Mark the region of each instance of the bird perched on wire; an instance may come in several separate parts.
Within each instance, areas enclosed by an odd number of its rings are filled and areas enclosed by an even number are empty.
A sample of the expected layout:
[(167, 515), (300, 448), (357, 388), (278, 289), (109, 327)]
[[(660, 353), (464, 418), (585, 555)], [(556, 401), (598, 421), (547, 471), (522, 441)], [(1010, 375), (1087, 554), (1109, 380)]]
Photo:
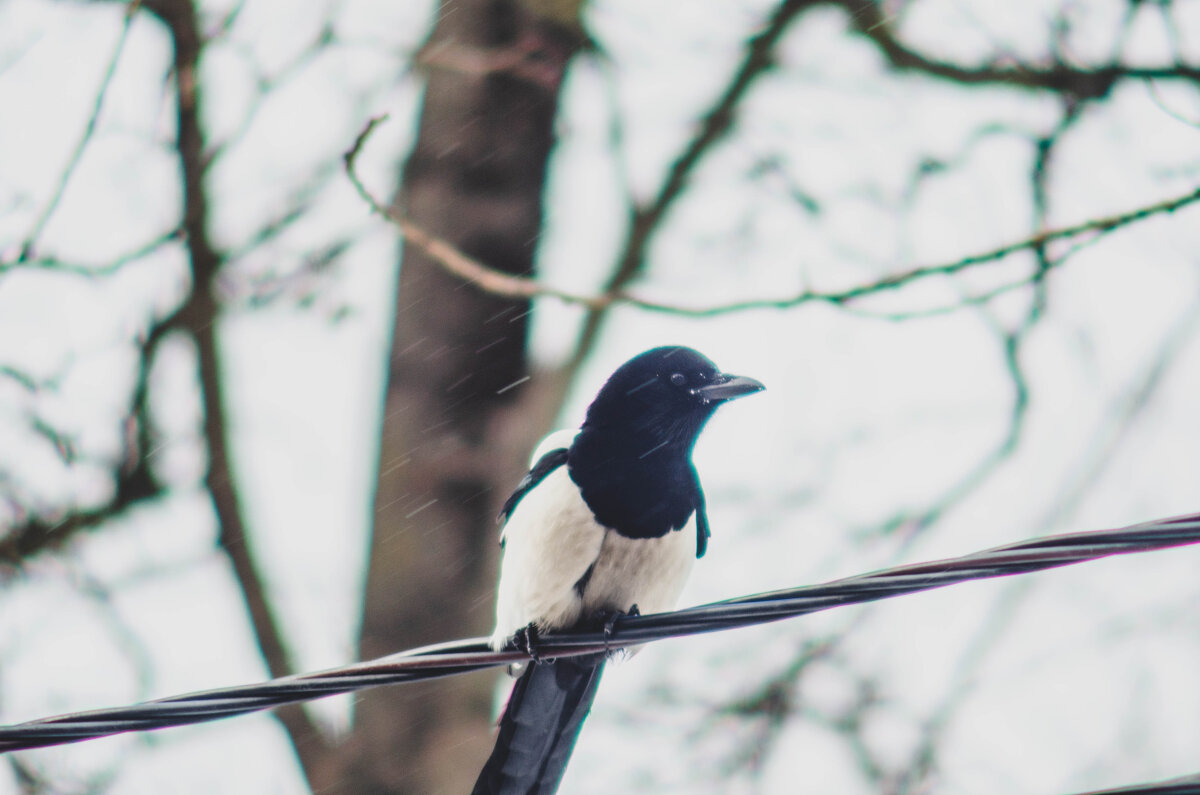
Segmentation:
[[(704, 494), (690, 455), (701, 431), (720, 404), (764, 389), (755, 379), (722, 373), (708, 358), (687, 347), (658, 347), (638, 355), (615, 370), (592, 402), (580, 430), (554, 432), (535, 450), (532, 468), (502, 507), (502, 558), (491, 647), (526, 646), (537, 632), (582, 627), (600, 628), (620, 614), (664, 612), (673, 609), (695, 558), (704, 556), (709, 535)], [(601, 655), (533, 662), (516, 683), (500, 723), (496, 745), (476, 783), (474, 793), (552, 793), (557, 789), (575, 740), (593, 700), (605, 660)]]

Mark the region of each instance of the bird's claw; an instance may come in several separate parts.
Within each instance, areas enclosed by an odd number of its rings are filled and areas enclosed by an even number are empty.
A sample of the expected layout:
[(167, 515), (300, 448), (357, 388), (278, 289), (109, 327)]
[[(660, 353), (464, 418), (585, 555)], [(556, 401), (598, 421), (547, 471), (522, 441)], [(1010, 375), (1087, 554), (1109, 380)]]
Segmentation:
[(605, 655), (611, 657), (616, 651), (609, 648), (609, 642), (614, 634), (617, 620), (622, 618), (641, 615), (638, 606), (634, 604), (626, 611), (603, 609), (597, 611), (596, 616), (597, 623), (601, 623), (605, 647)]
[(538, 663), (542, 661), (536, 650), (536, 645), (539, 638), (539, 633), (536, 624), (531, 623), (516, 633), (513, 639), (514, 644), (518, 650), (528, 655), (534, 663)]

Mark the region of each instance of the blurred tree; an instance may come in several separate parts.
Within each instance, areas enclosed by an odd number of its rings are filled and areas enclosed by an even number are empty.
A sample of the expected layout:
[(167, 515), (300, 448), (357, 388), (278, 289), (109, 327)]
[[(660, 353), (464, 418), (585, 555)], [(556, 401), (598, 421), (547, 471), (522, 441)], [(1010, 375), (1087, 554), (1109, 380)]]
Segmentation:
[[(169, 563), (147, 551), (209, 511), (266, 671), (278, 677), (301, 668), (302, 633), (287, 621), (286, 563), (261, 555), (268, 521), (252, 507), (263, 482), (244, 451), (257, 426), (237, 423), (248, 343), (229, 330), (245, 317), (291, 307), (333, 337), (356, 267), (377, 267), (371, 201), (406, 245), (394, 299), (359, 653), (366, 658), (487, 630), (496, 551), (495, 511), (605, 334), (627, 334), (626, 348), (644, 347), (648, 317), (678, 335), (749, 340), (742, 353), (787, 379), (824, 351), (863, 380), (832, 393), (885, 401), (880, 427), (901, 429), (894, 449), (855, 423), (806, 436), (794, 405), (771, 439), (774, 453), (814, 449), (813, 474), (763, 486), (751, 477), (806, 470), (794, 461), (744, 462), (747, 520), (766, 527), (817, 520), (855, 542), (861, 569), (902, 554), (956, 509), (992, 514), (973, 502), (1030, 448), (1054, 470), (1017, 469), (1021, 482), (1058, 483), (1045, 508), (1027, 488), (1029, 533), (1072, 514), (1171, 374), (1181, 370), (1200, 315), (1194, 283), (1196, 85), (1200, 85), (1194, 4), (1127, 2), (1094, 7), (1052, 2), (999, 20), (984, 5), (860, 0), (802, 0), (664, 8), (564, 0), (442, 0), (426, 26), (376, 3), (270, 5), (169, 0), (78, 5), (52, 0), (0, 5), (0, 103), (24, 113), (0, 132), (0, 550), (0, 648), (43, 672), (5, 674), (2, 708), (44, 711), (161, 694), (162, 681), (205, 684), (222, 675), (193, 651), (241, 643), (188, 625), (188, 606), (237, 626), (221, 605), (224, 580), (207, 580), (203, 594), (166, 600), (178, 637), (133, 629), (142, 581), (200, 567), (207, 541)], [(926, 792), (946, 771), (939, 753), (976, 678), (1013, 631), (1021, 602), (1013, 596), (961, 633), (955, 668), (929, 706), (891, 708), (886, 677), (853, 646), (869, 618), (795, 640), (784, 655), (737, 654), (739, 688), (688, 688), (687, 664), (652, 678), (646, 709), (687, 716), (695, 764), (674, 782), (682, 792), (744, 778), (767, 790), (773, 752), (796, 722), (835, 735), (866, 791)], [(310, 711), (290, 707), (277, 713), (313, 792), (465, 792), (490, 744), (491, 676), (372, 691), (357, 699), (351, 732), (337, 737)], [(367, 123), (417, 82), (415, 137), (393, 202), (378, 202), (341, 155), (358, 134), (350, 164), (383, 133)], [(64, 755), (11, 754), (11, 790), (115, 790), (141, 760)], [(1086, 361), (1079, 384), (1038, 392), (1029, 371), (1037, 333)], [(552, 371), (530, 365), (530, 317), (558, 303), (580, 308), (553, 330), (564, 362)], [(962, 435), (939, 391), (997, 397), (996, 424)], [(841, 451), (871, 443), (904, 463), (862, 482), (843, 472)], [(602, 247), (583, 234), (564, 245), (546, 239), (570, 224), (549, 211), (556, 200), (597, 226), (618, 217)], [(54, 634), (69, 613), (106, 628), (101, 641), (72, 624), (80, 648), (29, 642), (33, 623)], [(570, 123), (599, 127), (590, 172), (561, 152)], [(93, 663), (117, 684), (79, 697), (64, 659)], [(813, 706), (805, 683), (834, 669), (845, 700)], [(953, 329), (889, 348), (880, 341), (966, 315)], [(872, 726), (881, 716), (910, 728), (909, 742), (881, 742)], [(244, 749), (214, 730), (194, 761)], [(1104, 272), (1122, 274), (1121, 313), (1103, 301)], [(623, 770), (600, 769), (610, 790), (640, 776), (630, 753)], [(871, 335), (874, 366), (847, 340), (844, 322)], [(1045, 441), (1078, 413), (1085, 443)], [(275, 398), (273, 417), (317, 391), (311, 384)], [(232, 769), (218, 786), (248, 792), (265, 789)], [(893, 494), (901, 469), (922, 472), (924, 486)], [(312, 452), (321, 491), (335, 479), (325, 453)], [(568, 77), (577, 71), (587, 99), (572, 111)], [(350, 418), (304, 417), (300, 436), (335, 418), (343, 435)], [(389, 175), (405, 146), (392, 140), (388, 164), (362, 170)], [(262, 735), (251, 754), (289, 764)], [(82, 69), (63, 55), (102, 40)], [(638, 779), (652, 792), (674, 775), (660, 754), (661, 776)], [(806, 537), (806, 559), (843, 557)], [(916, 466), (909, 426), (934, 453)], [(615, 201), (596, 200), (601, 175), (617, 183)], [(554, 193), (554, 168), (585, 174)], [(787, 326), (763, 319), (760, 309), (791, 309)], [(294, 534), (288, 544), (319, 548), (325, 540)], [(628, 323), (615, 332), (604, 324), (620, 307)], [(1100, 359), (1109, 351), (1133, 351), (1116, 366)], [(294, 483), (281, 502), (308, 504)], [(1133, 315), (1142, 288), (1154, 309)], [(817, 490), (826, 507), (804, 514)], [(831, 321), (815, 307), (849, 310)]]
[[(448, 273), (418, 249), (407, 249), (400, 273), (386, 397), (372, 543), (360, 650), (363, 660), (457, 636), (485, 635), (491, 621), (486, 606), (494, 581), (497, 529), (495, 518), (511, 484), (520, 478), (516, 451), (529, 448), (551, 417), (524, 418), (513, 410), (528, 382), (526, 302), (494, 297)], [(396, 203), (407, 218), (506, 274), (529, 276), (542, 226), (545, 176), (552, 151), (559, 91), (568, 65), (583, 43), (578, 22), (579, 3), (567, 9), (566, 25), (538, 14), (537, 5), (502, 0), (444, 2), (432, 33), (416, 59), (426, 78), (417, 140), (405, 166)], [(357, 792), (461, 792), (469, 790), (475, 773), (465, 761), (487, 754), (492, 678), (469, 676), (385, 693), (358, 706), (355, 732), (334, 773), (316, 780), (316, 790)]]

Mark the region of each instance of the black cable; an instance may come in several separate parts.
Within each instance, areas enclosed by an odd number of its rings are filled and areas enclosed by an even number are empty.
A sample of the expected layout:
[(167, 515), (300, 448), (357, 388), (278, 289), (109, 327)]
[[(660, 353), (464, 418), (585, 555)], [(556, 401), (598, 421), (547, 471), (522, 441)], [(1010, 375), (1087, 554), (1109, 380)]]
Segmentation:
[(1200, 774), (1196, 774), (1166, 781), (1139, 784), (1110, 789), (1091, 791), (1084, 793), (1077, 793), (1077, 795), (1200, 795)]
[[(1101, 558), (1200, 543), (1200, 514), (1191, 514), (1117, 529), (1044, 537), (945, 560), (902, 566), (821, 584), (752, 595), (669, 613), (617, 618), (610, 632), (547, 632), (534, 640), (532, 654), (542, 658), (588, 654), (674, 637), (705, 633), (771, 622), (845, 605), (864, 603), (942, 587), (966, 581), (1027, 573)], [(530, 659), (520, 650), (491, 651), (482, 637), (425, 647), (331, 670), (282, 678), (266, 682), (181, 695), (129, 706), (68, 714), (0, 727), (0, 753), (73, 742), (132, 731), (143, 731), (218, 719), (372, 687), (453, 675)]]

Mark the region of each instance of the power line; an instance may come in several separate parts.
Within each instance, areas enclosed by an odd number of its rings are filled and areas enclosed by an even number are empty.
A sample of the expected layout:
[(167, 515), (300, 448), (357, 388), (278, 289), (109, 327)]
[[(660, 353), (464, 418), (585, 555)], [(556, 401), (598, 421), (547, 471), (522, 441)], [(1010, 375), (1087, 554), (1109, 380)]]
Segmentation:
[(1200, 774), (1170, 780), (1126, 786), (1117, 788), (1092, 791), (1077, 795), (1200, 795)]
[[(945, 560), (902, 566), (814, 585), (752, 595), (668, 613), (617, 618), (609, 631), (552, 633), (531, 639), (531, 654), (539, 658), (583, 655), (674, 637), (719, 631), (781, 620), (841, 606), (864, 603), (970, 581), (1026, 573), (1108, 557), (1200, 543), (1200, 515), (1195, 513), (1116, 529), (1044, 537)], [(491, 651), (482, 637), (429, 646), (325, 671), (291, 676), (256, 684), (209, 690), (126, 706), (55, 716), (0, 728), (0, 753), (74, 742), (122, 733), (204, 722), (373, 687), (458, 674), (530, 659), (530, 654), (517, 650)]]

